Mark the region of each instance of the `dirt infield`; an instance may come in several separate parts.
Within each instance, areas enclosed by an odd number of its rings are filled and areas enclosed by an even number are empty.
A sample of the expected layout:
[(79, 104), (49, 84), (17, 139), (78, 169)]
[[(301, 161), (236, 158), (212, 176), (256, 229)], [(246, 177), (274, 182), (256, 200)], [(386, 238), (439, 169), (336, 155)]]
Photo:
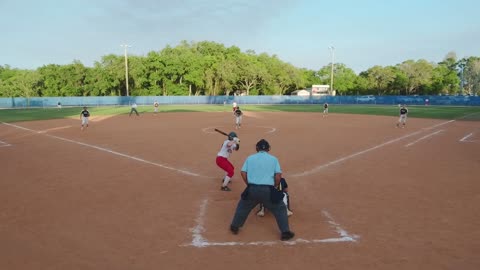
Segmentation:
[[(387, 117), (331, 114), (324, 119), (320, 113), (301, 113), (265, 112), (245, 115), (242, 129), (236, 130), (242, 142), (240, 151), (233, 154), (230, 159), (236, 168), (231, 193), (218, 190), (223, 173), (215, 164), (215, 158), (224, 137), (212, 130), (218, 128), (230, 132), (235, 126), (231, 113), (220, 113), (166, 113), (93, 119), (89, 128), (81, 133), (78, 119), (70, 119), (0, 124), (0, 269), (67, 269), (71, 270), (104, 269), (126, 270), (173, 269), (383, 269), (480, 269), (480, 126), (480, 122), (409, 119), (406, 128), (395, 128), (396, 118)], [(252, 214), (238, 235), (231, 235), (228, 228), (243, 186), (239, 172), (245, 158), (254, 152), (255, 143), (262, 138), (268, 139), (289, 183), (293, 215), (290, 219), (291, 228), (296, 234), (294, 241), (281, 242), (274, 219), (268, 213), (263, 219)]]

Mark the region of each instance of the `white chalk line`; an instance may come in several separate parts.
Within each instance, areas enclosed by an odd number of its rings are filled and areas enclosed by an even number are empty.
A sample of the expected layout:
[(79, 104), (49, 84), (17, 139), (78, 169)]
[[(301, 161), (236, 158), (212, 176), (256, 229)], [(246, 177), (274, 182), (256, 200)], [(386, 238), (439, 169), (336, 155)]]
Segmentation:
[(267, 129), (271, 129), (265, 133), (274, 133), (276, 130), (276, 128), (263, 126), (256, 126), (258, 127)]
[(473, 132), (469, 134), (463, 137), (463, 138), (458, 141), (461, 142), (474, 142), (476, 141), (466, 140), (469, 138), (472, 136), (473, 136), (474, 133)]
[(6, 142), (0, 141), (0, 147), (7, 147), (12, 145)]
[(424, 136), (410, 143), (405, 145), (405, 147), (409, 147), (417, 143), (418, 142), (433, 136), (444, 131), (445, 130), (439, 130), (437, 131), (432, 133)]
[(121, 153), (116, 151), (101, 147), (85, 143), (48, 134), (16, 125), (7, 123), (3, 123), (3, 124), (24, 130), (40, 134), (63, 141), (72, 143), (91, 148), (105, 152), (115, 155), (130, 159), (144, 163), (152, 165), (184, 174), (192, 176), (202, 177), (206, 177), (208, 176), (203, 176), (192, 172), (171, 167), (166, 165), (157, 163), (150, 161), (137, 157)]
[(200, 205), (200, 210), (198, 215), (196, 219), (196, 225), (195, 227), (191, 229), (192, 235), (192, 241), (191, 245), (198, 247), (202, 247), (206, 245), (204, 244), (209, 242), (202, 237), (202, 233), (205, 231), (204, 224), (204, 219), (208, 202), (208, 199), (204, 199), (202, 203)]
[(204, 199), (200, 205), (200, 212), (195, 220), (196, 224), (190, 231), (192, 232), (192, 242), (188, 244), (184, 244), (179, 246), (191, 246), (201, 248), (215, 246), (271, 246), (279, 244), (287, 245), (306, 244), (332, 243), (345, 242), (356, 242), (360, 237), (357, 235), (351, 235), (338, 224), (334, 221), (332, 217), (326, 210), (322, 210), (322, 214), (326, 217), (327, 221), (339, 236), (335, 238), (317, 239), (308, 240), (300, 238), (288, 241), (265, 241), (243, 242), (210, 242), (201, 235), (205, 232), (204, 224), (206, 211), (208, 203), (208, 199)]
[(420, 130), (389, 141), (380, 144), (370, 148), (360, 151), (344, 157), (338, 159), (316, 167), (310, 170), (299, 173), (293, 174), (290, 176), (294, 177), (298, 177), (310, 175), (318, 172), (326, 168), (331, 166), (345, 161), (363, 154), (367, 153), (385, 146), (419, 134), (424, 130), (428, 130), (436, 127), (450, 123), (456, 120), (451, 120), (446, 122), (445, 122)]
[(444, 125), (451, 123), (457, 120), (451, 120), (449, 121), (440, 123), (427, 128), (423, 128), (426, 130), (434, 129), (434, 128)]
[(62, 129), (66, 129), (71, 127), (71, 125), (66, 125), (68, 126), (65, 126), (53, 128), (48, 129), (44, 130), (38, 131), (38, 133), (48, 133), (46, 132)]

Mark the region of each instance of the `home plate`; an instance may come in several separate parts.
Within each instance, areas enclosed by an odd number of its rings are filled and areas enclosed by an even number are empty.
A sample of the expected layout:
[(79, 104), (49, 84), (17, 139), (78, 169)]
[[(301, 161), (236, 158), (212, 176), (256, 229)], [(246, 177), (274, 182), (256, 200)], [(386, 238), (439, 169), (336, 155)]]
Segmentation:
[[(275, 220), (273, 216), (267, 212), (265, 217), (259, 217), (255, 215), (256, 209), (252, 210), (245, 224), (240, 230), (239, 235), (233, 235), (229, 230), (229, 225), (235, 213), (231, 210), (236, 208), (237, 201), (211, 201), (205, 199), (201, 202), (199, 211), (195, 221), (195, 226), (190, 230), (192, 234), (192, 242), (180, 246), (191, 246), (201, 248), (215, 246), (268, 246), (281, 244), (286, 245), (309, 244), (334, 243), (343, 242), (357, 242), (360, 236), (349, 233), (338, 224), (327, 210), (322, 210), (320, 214), (322, 222), (318, 224), (314, 222), (309, 223), (307, 217), (313, 214), (309, 213), (296, 212), (290, 219), (290, 224), (293, 230), (296, 234), (294, 240), (286, 241), (280, 241), (280, 234)], [(295, 219), (302, 221), (297, 225)]]

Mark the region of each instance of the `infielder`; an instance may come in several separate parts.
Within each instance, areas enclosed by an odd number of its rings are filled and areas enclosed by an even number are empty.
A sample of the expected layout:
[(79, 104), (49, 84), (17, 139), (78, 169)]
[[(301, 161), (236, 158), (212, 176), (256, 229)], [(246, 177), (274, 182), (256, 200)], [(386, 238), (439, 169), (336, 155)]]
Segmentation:
[(240, 106), (239, 108), (238, 106), (234, 112), (235, 119), (236, 129), (239, 129), (241, 127), (242, 119), (243, 112), (240, 110)]
[(328, 103), (324, 103), (323, 117), (326, 117), (324, 116), (328, 115)]
[(154, 101), (154, 113), (157, 113), (158, 111), (159, 103), (156, 101)]
[[(290, 198), (288, 192), (288, 185), (285, 178), (282, 177), (280, 181), (280, 183), (278, 187), (278, 190), (283, 191), (284, 195), (283, 200), (283, 202), (287, 208), (287, 215), (289, 216), (293, 215), (293, 213), (290, 208)], [(265, 208), (263, 204), (259, 204), (259, 209), (257, 212), (257, 216), (263, 217), (265, 214)]]
[(139, 114), (137, 110), (137, 104), (134, 102), (131, 106), (131, 110), (129, 114), (130, 117), (134, 111), (138, 117), (139, 115)]
[(90, 114), (85, 105), (83, 108), (83, 109), (80, 114), (80, 118), (82, 122), (81, 123), (81, 130), (83, 131), (85, 126), (86, 129), (88, 126)]
[(406, 105), (402, 105), (400, 111), (400, 116), (398, 121), (396, 125), (397, 128), (401, 126), (399, 125), (402, 124), (402, 128), (404, 128), (406, 124), (407, 117), (408, 111), (406, 107)]
[(219, 167), (225, 171), (225, 176), (222, 180), (222, 184), (221, 189), (223, 191), (232, 191), (228, 186), (229, 183), (234, 174), (234, 167), (228, 159), (230, 155), (234, 150), (238, 152), (240, 145), (239, 147), (240, 140), (235, 132), (230, 132), (228, 135), (228, 139), (224, 141), (219, 152), (218, 153), (216, 159), (216, 163)]

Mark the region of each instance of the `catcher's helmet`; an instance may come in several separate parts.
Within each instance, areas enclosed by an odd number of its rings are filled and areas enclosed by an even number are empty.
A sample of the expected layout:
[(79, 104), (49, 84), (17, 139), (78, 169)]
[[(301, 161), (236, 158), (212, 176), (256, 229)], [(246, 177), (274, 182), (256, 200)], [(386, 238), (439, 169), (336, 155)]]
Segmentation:
[(234, 137), (238, 137), (236, 133), (234, 132), (230, 132), (228, 135), (228, 139), (231, 140), (233, 140)]
[(261, 139), (261, 140), (257, 142), (256, 146), (256, 150), (257, 152), (262, 151), (268, 151), (266, 152), (270, 151), (270, 147), (269, 143), (265, 139)]

